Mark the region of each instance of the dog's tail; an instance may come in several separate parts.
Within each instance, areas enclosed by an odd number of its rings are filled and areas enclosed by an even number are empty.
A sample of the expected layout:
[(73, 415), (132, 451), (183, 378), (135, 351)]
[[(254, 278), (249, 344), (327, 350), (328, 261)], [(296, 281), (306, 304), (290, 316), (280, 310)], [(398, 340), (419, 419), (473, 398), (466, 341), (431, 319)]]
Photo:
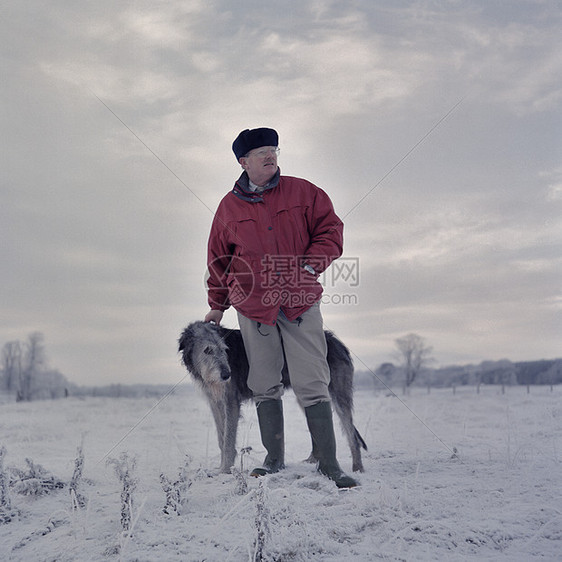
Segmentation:
[(364, 440), (355, 426), (354, 427), (354, 432), (356, 441), (358, 441), (362, 448), (366, 450), (368, 450), (367, 446)]

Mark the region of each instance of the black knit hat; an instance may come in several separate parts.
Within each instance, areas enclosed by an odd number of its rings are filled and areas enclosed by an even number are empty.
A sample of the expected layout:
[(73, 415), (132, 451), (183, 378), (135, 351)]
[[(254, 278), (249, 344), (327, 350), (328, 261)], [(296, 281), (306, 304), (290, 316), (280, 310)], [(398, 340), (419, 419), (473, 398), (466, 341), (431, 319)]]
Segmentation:
[(274, 129), (266, 128), (257, 128), (252, 130), (246, 129), (240, 133), (233, 143), (232, 148), (237, 160), (244, 156), (251, 150), (264, 146), (278, 146), (278, 134)]

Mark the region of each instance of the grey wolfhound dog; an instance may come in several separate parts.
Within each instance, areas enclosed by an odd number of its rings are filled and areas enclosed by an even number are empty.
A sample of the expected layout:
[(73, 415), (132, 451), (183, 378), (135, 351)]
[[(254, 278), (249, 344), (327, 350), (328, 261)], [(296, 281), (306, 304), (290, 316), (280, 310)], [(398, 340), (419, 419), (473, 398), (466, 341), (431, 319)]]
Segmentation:
[[(179, 350), (184, 365), (202, 388), (207, 398), (215, 421), (221, 456), (221, 472), (229, 472), (234, 463), (236, 455), (236, 439), (241, 403), (252, 398), (252, 394), (247, 385), (249, 366), (240, 330), (227, 329), (211, 323), (197, 321), (188, 325), (179, 337)], [(344, 344), (329, 331), (325, 331), (328, 351), (327, 358), (331, 375), (329, 390), (335, 410), (339, 417), (351, 451), (353, 471), (363, 471), (360, 447), (367, 449), (366, 444), (353, 423), (353, 365), (349, 351)], [(285, 365), (282, 372), (282, 382), (285, 387), (290, 387), (289, 374)], [(310, 453), (309, 462), (315, 462), (314, 454)]]

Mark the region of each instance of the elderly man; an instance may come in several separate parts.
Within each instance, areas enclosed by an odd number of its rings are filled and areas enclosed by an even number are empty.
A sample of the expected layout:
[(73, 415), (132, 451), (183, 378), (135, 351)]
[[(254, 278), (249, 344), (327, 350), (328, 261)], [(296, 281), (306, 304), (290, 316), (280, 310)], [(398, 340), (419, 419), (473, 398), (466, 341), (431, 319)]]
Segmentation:
[(232, 189), (219, 204), (211, 229), (208, 246), (208, 298), (211, 309), (204, 320), (219, 324), (226, 309), (231, 305), (237, 310), (239, 323), (250, 366), (248, 380), (256, 405), (262, 442), (267, 452), (263, 466), (253, 470), (252, 476), (261, 476), (284, 469), (284, 430), (281, 371), (286, 362), (294, 394), (305, 412), (319, 471), (334, 481), (339, 488), (356, 487), (357, 481), (342, 472), (337, 459), (329, 389), (330, 375), (326, 357), (327, 349), (319, 303), (323, 291), (317, 277), (342, 253), (343, 225), (326, 193), (306, 180), (280, 174), (277, 162), (279, 152), (277, 132), (269, 127), (241, 131), (232, 147), (237, 160), (244, 170)]

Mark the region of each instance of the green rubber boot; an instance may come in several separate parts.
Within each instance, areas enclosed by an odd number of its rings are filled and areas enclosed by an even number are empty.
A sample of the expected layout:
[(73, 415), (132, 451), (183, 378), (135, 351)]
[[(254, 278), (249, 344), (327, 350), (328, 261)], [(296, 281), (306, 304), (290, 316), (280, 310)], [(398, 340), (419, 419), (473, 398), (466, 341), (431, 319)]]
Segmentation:
[(321, 402), (305, 408), (306, 417), (313, 444), (313, 450), (315, 455), (318, 460), (318, 470), (329, 478), (334, 481), (338, 488), (351, 488), (357, 486), (358, 482), (344, 473), (341, 468), (336, 458), (336, 442), (333, 425), (331, 402)]
[(275, 473), (284, 468), (284, 427), (283, 408), (281, 400), (267, 400), (257, 403), (257, 411), (262, 443), (267, 450), (267, 454), (262, 467), (254, 469), (249, 475), (257, 477)]

